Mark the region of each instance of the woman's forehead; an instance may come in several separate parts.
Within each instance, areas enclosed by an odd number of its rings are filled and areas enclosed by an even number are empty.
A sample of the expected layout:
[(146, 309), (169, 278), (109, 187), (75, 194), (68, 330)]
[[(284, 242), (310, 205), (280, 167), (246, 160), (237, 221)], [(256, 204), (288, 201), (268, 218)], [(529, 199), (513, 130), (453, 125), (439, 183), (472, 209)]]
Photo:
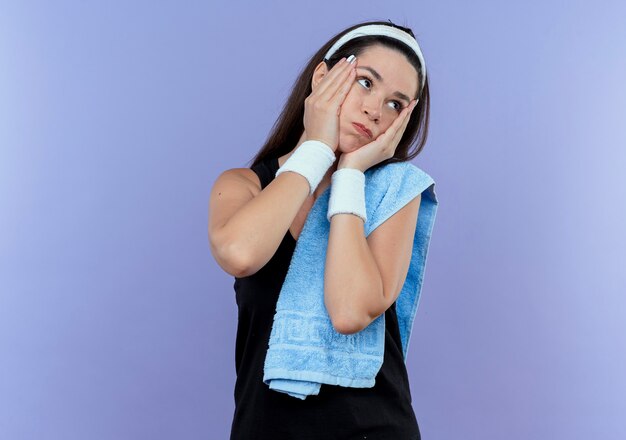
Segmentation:
[[(397, 50), (380, 45), (376, 45), (364, 49), (358, 57), (357, 70), (361, 67), (363, 71), (368, 71), (373, 75), (375, 71), (380, 76), (377, 80), (394, 91), (399, 91), (414, 98), (417, 92), (418, 82), (417, 72), (413, 65), (407, 60), (406, 56)], [(366, 67), (370, 69), (363, 69)]]

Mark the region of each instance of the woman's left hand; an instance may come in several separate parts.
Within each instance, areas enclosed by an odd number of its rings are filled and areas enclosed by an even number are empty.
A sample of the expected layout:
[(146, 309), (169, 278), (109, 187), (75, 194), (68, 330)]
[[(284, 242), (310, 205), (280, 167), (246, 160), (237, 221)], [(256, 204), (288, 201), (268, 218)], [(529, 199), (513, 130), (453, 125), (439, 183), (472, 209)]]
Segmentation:
[(380, 135), (373, 141), (349, 153), (342, 153), (339, 159), (337, 169), (346, 168), (353, 168), (358, 169), (363, 172), (369, 168), (385, 160), (394, 156), (396, 148), (400, 141), (410, 118), (411, 113), (416, 104), (416, 100), (413, 100), (398, 116), (388, 128), (385, 132)]

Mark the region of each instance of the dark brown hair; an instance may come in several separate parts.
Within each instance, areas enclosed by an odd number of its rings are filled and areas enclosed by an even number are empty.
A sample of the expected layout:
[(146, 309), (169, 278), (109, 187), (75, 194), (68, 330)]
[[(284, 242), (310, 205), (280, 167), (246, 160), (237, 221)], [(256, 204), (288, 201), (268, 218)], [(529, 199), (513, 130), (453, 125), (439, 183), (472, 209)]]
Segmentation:
[[(295, 147), (304, 130), (303, 118), (304, 114), (304, 101), (312, 93), (311, 82), (316, 67), (330, 48), (341, 36), (355, 28), (366, 25), (375, 24), (392, 26), (406, 32), (415, 38), (413, 32), (408, 28), (384, 21), (372, 21), (361, 23), (348, 28), (336, 35), (319, 49), (309, 60), (296, 81), (282, 111), (264, 145), (252, 160), (251, 167), (268, 158), (276, 158), (288, 153)], [(428, 75), (421, 91), (418, 91), (419, 102), (413, 110), (407, 125), (393, 157), (374, 166), (382, 166), (388, 163), (408, 161), (417, 156), (423, 148), (426, 142), (428, 132), (429, 112), (429, 96)], [(376, 35), (371, 35), (352, 39), (338, 49), (326, 63), (329, 71), (340, 59), (351, 54), (358, 55), (371, 46), (380, 45), (397, 50), (406, 56), (407, 60), (412, 64), (418, 73), (418, 84), (422, 85), (422, 71), (419, 59), (413, 50), (398, 40), (389, 37)], [(410, 152), (411, 145), (416, 142), (416, 147)]]

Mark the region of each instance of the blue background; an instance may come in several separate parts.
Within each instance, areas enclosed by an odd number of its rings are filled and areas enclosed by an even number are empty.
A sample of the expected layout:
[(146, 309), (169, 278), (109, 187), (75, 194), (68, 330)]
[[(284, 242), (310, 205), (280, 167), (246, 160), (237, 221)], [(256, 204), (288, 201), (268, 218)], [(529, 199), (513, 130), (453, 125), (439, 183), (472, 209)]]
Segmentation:
[(220, 269), (210, 253), (207, 232), (209, 190), (222, 170), (246, 166), (265, 140), (305, 60), (342, 28), (367, 20), (390, 20), (413, 28), (426, 58), (432, 99), (430, 133), (425, 151), (412, 162), (434, 177), (440, 202), (407, 362), (415, 412), (424, 439), (626, 439), (626, 177), (626, 4), (616, 1), (454, 1), (232, 2), (66, 1), (0, 1), (0, 439), (226, 439), (233, 409), (235, 331), (238, 317), (231, 277)]

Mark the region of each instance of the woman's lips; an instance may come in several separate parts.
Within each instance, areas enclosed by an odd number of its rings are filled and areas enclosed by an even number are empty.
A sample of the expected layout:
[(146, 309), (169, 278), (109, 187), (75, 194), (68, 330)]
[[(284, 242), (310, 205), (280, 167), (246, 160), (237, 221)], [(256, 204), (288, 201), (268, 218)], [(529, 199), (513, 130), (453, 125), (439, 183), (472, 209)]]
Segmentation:
[(369, 138), (373, 137), (372, 136), (371, 132), (365, 127), (362, 125), (357, 123), (353, 123), (353, 125), (360, 133)]

